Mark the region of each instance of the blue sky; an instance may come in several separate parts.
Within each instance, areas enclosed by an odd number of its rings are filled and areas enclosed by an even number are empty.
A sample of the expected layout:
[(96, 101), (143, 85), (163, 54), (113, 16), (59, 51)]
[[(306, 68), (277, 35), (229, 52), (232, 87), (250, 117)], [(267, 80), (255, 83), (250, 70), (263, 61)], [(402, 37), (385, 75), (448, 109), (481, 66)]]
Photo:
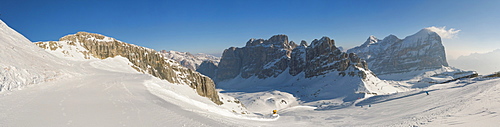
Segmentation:
[(493, 0), (475, 1), (449, 0), (420, 0), (416, 1), (402, 0), (352, 0), (348, 1), (332, 0), (307, 0), (302, 1), (288, 0), (235, 0), (221, 1), (197, 0), (162, 1), (90, 0), (13, 0), (0, 2), (0, 19), (32, 41), (41, 41), (56, 40), (65, 35), (83, 31), (98, 33), (113, 37), (125, 42), (159, 50), (166, 50), (185, 51), (195, 53), (219, 54), (225, 49), (232, 46), (241, 47), (251, 38), (262, 38), (266, 39), (277, 34), (287, 34), (290, 40), (297, 42), (304, 40), (310, 42), (314, 39), (326, 36), (333, 38), (338, 46), (349, 48), (362, 44), (371, 34), (381, 39), (390, 34), (403, 38), (419, 31), (420, 29), (433, 26), (451, 28), (460, 30), (453, 39), (442, 39), (450, 59), (476, 52), (488, 52), (500, 48), (500, 42), (497, 36), (500, 34), (500, 1)]

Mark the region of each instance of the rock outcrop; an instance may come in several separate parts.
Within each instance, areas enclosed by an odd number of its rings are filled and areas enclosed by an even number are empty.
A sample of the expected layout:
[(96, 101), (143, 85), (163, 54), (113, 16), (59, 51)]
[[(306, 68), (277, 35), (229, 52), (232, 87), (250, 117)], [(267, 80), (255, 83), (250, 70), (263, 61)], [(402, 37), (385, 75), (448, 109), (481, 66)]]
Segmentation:
[(428, 69), (438, 69), (444, 66), (448, 66), (446, 59), (445, 51), (440, 36), (436, 33), (428, 29), (422, 29), (417, 33), (402, 39), (400, 39), (393, 35), (389, 35), (382, 40), (377, 39), (373, 36), (369, 37), (366, 42), (359, 46), (348, 50), (347, 53), (356, 53), (360, 58), (365, 59), (369, 67), (375, 74), (379, 75), (399, 73), (409, 72)]
[(41, 42), (35, 43), (39, 46), (46, 49), (56, 50), (58, 48), (57, 43), (66, 43), (72, 45), (77, 45), (85, 48), (86, 50), (84, 53), (88, 60), (91, 56), (96, 58), (103, 59), (111, 57), (120, 56), (127, 58), (130, 62), (134, 64), (132, 67), (141, 72), (150, 74), (161, 79), (167, 80), (172, 83), (189, 85), (192, 88), (196, 90), (199, 95), (209, 98), (215, 103), (220, 105), (222, 103), (219, 98), (218, 93), (215, 89), (215, 84), (211, 79), (193, 70), (181, 66), (173, 60), (164, 58), (160, 53), (154, 50), (122, 42), (115, 39), (98, 34), (83, 32), (78, 32), (77, 34), (64, 36), (57, 42)]
[(200, 65), (196, 71), (213, 79), (215, 78), (217, 70), (218, 70), (218, 68), (217, 64), (213, 61), (203, 61)]
[(287, 35), (276, 35), (267, 40), (261, 39), (251, 39), (247, 42), (245, 47), (241, 48), (232, 47), (228, 49), (224, 50), (223, 55), (219, 64), (219, 69), (217, 73), (217, 80), (223, 80), (230, 79), (234, 78), (239, 75), (243, 78), (248, 78), (253, 76), (257, 76), (259, 78), (275, 77), (285, 71), (288, 67), (290, 56), (292, 51), (297, 45), (294, 43), (289, 43)]
[(287, 35), (276, 35), (268, 39), (250, 39), (245, 46), (240, 48), (232, 47), (225, 50), (219, 64), (215, 79), (217, 83), (217, 87), (229, 91), (241, 91), (251, 93), (273, 90), (282, 91), (291, 94), (304, 102), (311, 102), (321, 100), (340, 99), (347, 102), (351, 102), (368, 94), (385, 94), (397, 92), (399, 89), (392, 86), (377, 78), (368, 68), (366, 62), (353, 53), (345, 53), (335, 46), (335, 41), (327, 37), (313, 40), (309, 46), (304, 40), (298, 45), (293, 42), (289, 42)]
[(219, 81), (236, 78), (239, 76), (242, 78), (257, 77), (262, 79), (275, 77), (285, 72), (285, 70), (289, 69), (288, 73), (293, 76), (295, 76), (301, 73), (305, 73), (305, 78), (309, 78), (323, 75), (328, 73), (337, 71), (339, 75), (359, 76), (365, 79), (366, 75), (365, 72), (358, 69), (368, 70), (367, 64), (356, 55), (352, 53), (348, 54), (342, 51), (335, 46), (334, 40), (326, 37), (313, 41), (309, 47), (306, 42), (302, 40), (300, 45), (298, 45), (293, 42), (288, 42), (288, 37), (285, 35), (276, 35), (267, 40), (261, 39), (251, 39), (247, 42), (245, 47), (240, 48), (232, 47), (225, 50), (218, 67), (216, 79)]

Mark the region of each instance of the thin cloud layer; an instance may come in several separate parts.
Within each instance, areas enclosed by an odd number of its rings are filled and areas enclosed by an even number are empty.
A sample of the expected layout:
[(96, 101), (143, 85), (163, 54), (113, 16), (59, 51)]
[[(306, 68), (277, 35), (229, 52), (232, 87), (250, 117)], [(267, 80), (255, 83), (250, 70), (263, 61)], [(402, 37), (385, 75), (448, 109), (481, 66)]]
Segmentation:
[(456, 38), (458, 33), (459, 32), (462, 30), (457, 30), (453, 28), (449, 28), (451, 29), (446, 30), (446, 26), (441, 27), (437, 27), (433, 26), (431, 27), (425, 28), (435, 32), (439, 35), (441, 36), (441, 38), (445, 39), (449, 39)]

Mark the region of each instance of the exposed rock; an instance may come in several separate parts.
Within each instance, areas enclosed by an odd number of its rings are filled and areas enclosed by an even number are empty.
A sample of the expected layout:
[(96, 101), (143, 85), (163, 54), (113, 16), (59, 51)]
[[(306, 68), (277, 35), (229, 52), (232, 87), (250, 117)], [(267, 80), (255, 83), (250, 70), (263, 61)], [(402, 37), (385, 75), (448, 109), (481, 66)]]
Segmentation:
[(353, 53), (347, 53), (343, 52), (335, 46), (334, 40), (326, 37), (314, 41), (309, 45), (303, 40), (299, 46), (294, 43), (287, 43), (284, 35), (277, 35), (278, 37), (274, 36), (267, 40), (261, 39), (250, 39), (245, 47), (238, 48), (234, 47), (225, 50), (220, 62), (216, 77), (217, 87), (230, 91), (241, 91), (251, 93), (273, 90), (283, 91), (292, 94), (300, 100), (306, 103), (322, 100), (340, 99), (347, 102), (355, 101), (357, 98), (364, 97), (365, 93), (387, 94), (397, 92), (399, 89), (380, 80), (368, 69), (366, 62)]
[(203, 61), (196, 71), (213, 79), (215, 78), (217, 70), (218, 70), (218, 66), (213, 62), (215, 61), (211, 61), (207, 60), (209, 61)]
[(285, 35), (276, 35), (267, 40), (261, 39), (250, 39), (247, 43), (245, 47), (241, 48), (232, 47), (224, 51), (223, 56), (219, 65), (219, 69), (217, 73), (217, 80), (222, 80), (234, 78), (239, 75), (244, 78), (248, 78), (253, 76), (257, 76), (259, 78), (275, 77), (282, 73), (288, 66), (292, 49), (297, 46), (294, 42), (292, 46), (288, 41), (288, 37)]
[[(219, 81), (235, 78), (240, 75), (243, 78), (247, 78), (255, 76), (261, 79), (275, 77), (281, 74), (287, 69), (289, 69), (289, 74), (295, 76), (303, 72), (305, 73), (305, 77), (308, 78), (323, 75), (335, 71), (345, 71), (350, 67), (354, 68), (359, 67), (368, 70), (366, 63), (354, 54), (347, 54), (338, 49), (335, 45), (333, 40), (327, 37), (324, 37), (319, 40), (314, 40), (309, 47), (306, 42), (302, 40), (300, 46), (292, 42), (289, 44), (287, 35), (276, 35), (267, 40), (261, 39), (251, 39), (247, 42), (245, 47), (239, 48), (232, 47), (224, 51), (217, 73), (216, 79)], [(365, 73), (359, 73), (359, 70), (355, 69), (351, 69), (350, 72), (344, 72), (352, 75), (349, 76), (355, 76), (366, 77)]]
[(493, 74), (491, 74), (483, 77), (488, 78), (500, 77), (500, 72), (496, 72)]
[[(215, 84), (210, 78), (200, 74), (193, 70), (182, 67), (176, 62), (172, 60), (164, 58), (160, 53), (154, 50), (122, 42), (115, 39), (98, 34), (83, 32), (78, 32), (77, 34), (64, 36), (58, 41), (69, 43), (78, 44), (87, 49), (89, 54), (96, 58), (103, 59), (120, 55), (121, 56), (129, 59), (135, 69), (141, 72), (150, 74), (161, 79), (167, 80), (172, 83), (183, 84), (187, 85), (196, 90), (199, 95), (209, 98), (215, 103), (220, 105), (222, 103), (219, 98), (218, 93), (215, 89)], [(42, 42), (36, 44), (43, 48), (47, 48), (47, 44)], [(48, 45), (52, 45), (49, 41)], [(53, 46), (48, 46), (52, 48)]]

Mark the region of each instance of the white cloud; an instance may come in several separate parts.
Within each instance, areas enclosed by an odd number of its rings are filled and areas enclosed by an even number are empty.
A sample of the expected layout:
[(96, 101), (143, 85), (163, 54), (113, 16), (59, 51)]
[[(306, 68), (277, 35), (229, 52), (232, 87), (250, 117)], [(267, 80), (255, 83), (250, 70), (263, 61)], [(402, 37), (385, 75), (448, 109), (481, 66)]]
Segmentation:
[(445, 39), (449, 39), (456, 38), (458, 33), (459, 32), (462, 30), (457, 30), (453, 28), (449, 28), (451, 29), (446, 30), (446, 26), (441, 27), (437, 27), (433, 26), (431, 27), (425, 28), (435, 32), (439, 35), (441, 36), (441, 38)]

